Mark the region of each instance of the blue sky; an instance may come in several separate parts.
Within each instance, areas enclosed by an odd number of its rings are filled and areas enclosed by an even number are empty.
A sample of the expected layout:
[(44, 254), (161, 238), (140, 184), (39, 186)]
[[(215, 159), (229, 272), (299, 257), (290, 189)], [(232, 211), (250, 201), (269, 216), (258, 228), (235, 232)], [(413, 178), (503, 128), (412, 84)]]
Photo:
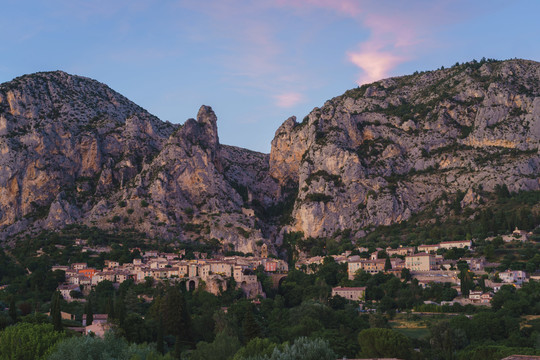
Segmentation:
[(300, 120), (315, 107), (357, 85), (391, 76), (408, 74), (418, 70), (430, 70), (484, 57), (497, 59), (522, 58), (540, 61), (540, 23), (537, 18), (540, 13), (540, 0), (447, 0), (379, 0), (375, 1), (351, 0), (170, 0), (65, 0), (21, 1), (3, 0), (2, 7), (0, 62), (0, 83), (18, 76), (39, 71), (60, 70), (97, 79), (126, 96), (163, 120), (180, 123), (195, 115), (202, 104), (212, 106), (217, 113), (220, 142), (268, 153), (276, 128), (292, 114)]

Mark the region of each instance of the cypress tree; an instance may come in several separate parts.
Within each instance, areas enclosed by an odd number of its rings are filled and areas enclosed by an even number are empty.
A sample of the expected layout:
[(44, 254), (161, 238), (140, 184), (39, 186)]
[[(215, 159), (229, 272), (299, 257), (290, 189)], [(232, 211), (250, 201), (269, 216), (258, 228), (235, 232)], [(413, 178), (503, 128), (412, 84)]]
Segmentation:
[(392, 269), (391, 261), (389, 256), (387, 255), (386, 257), (384, 270), (387, 271), (391, 269)]
[(108, 319), (110, 319), (111, 320), (116, 318), (115, 313), (115, 306), (116, 299), (113, 300), (113, 299), (109, 297), (108, 300), (107, 305), (107, 309)]
[(122, 327), (123, 327), (125, 319), (125, 305), (122, 297), (120, 296), (117, 300), (115, 304), (115, 315), (118, 320), (118, 324)]
[(61, 295), (59, 291), (55, 291), (52, 297), (50, 313), (55, 331), (62, 331), (63, 329), (62, 320), (61, 315), (60, 300)]
[(163, 323), (162, 316), (160, 313), (159, 318), (158, 326), (157, 341), (157, 350), (160, 354), (164, 354), (164, 336)]
[(175, 287), (170, 287), (165, 296), (162, 310), (165, 330), (170, 334), (176, 337), (175, 350), (178, 353), (181, 349), (181, 343), (189, 343), (191, 340), (191, 320), (184, 297), (179, 288)]
[(244, 339), (245, 343), (246, 343), (255, 338), (260, 337), (261, 337), (261, 333), (259, 325), (258, 325), (251, 309), (249, 309), (246, 314), (244, 318), (244, 320), (242, 324)]
[(14, 296), (12, 296), (10, 302), (9, 311), (9, 315), (15, 324), (17, 321), (17, 310)]
[(86, 326), (92, 325), (93, 321), (93, 314), (92, 307), (92, 303), (90, 298), (88, 298), (88, 300), (86, 308)]

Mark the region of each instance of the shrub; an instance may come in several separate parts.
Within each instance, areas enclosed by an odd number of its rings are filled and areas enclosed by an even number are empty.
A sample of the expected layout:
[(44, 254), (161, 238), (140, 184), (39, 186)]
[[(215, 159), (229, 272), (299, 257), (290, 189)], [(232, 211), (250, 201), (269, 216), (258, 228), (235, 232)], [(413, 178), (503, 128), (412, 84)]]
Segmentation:
[(315, 202), (321, 202), (326, 203), (333, 200), (333, 198), (332, 196), (321, 193), (313, 193), (306, 195), (306, 201)]
[(55, 344), (66, 336), (64, 332), (55, 332), (52, 324), (40, 324), (20, 323), (16, 325), (7, 327), (0, 335), (0, 353), (3, 359), (20, 359), (24, 360), (37, 359), (45, 359), (52, 350)]

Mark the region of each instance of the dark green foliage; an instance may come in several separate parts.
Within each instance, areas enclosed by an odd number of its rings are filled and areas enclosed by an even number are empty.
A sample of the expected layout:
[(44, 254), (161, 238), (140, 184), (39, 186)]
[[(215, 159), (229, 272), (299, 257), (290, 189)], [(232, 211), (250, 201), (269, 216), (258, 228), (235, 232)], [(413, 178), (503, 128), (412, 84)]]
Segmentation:
[(241, 346), (241, 345), (238, 339), (223, 332), (220, 332), (212, 343), (203, 342), (199, 342), (196, 349), (191, 352), (190, 359), (195, 360), (206, 360), (208, 359), (223, 360), (231, 359)]
[(511, 116), (516, 116), (516, 117), (527, 113), (526, 111), (519, 107), (515, 107), (514, 109), (513, 107), (509, 114)]
[(159, 314), (159, 319), (157, 333), (157, 341), (156, 339), (157, 346), (157, 350), (160, 354), (164, 354), (165, 349), (164, 348), (164, 336), (163, 319), (161, 314)]
[(358, 340), (362, 350), (361, 354), (365, 357), (380, 358), (386, 357), (389, 358), (393, 357), (401, 359), (410, 359), (412, 355), (412, 348), (409, 339), (405, 336), (397, 332), (390, 329), (374, 328), (361, 331), (358, 336)]
[(327, 171), (323, 170), (318, 170), (318, 171), (311, 173), (305, 181), (307, 185), (310, 185), (312, 181), (317, 179), (320, 178), (324, 179), (327, 182), (333, 182), (335, 186), (343, 186), (343, 183), (340, 175), (330, 174)]
[(86, 304), (85, 312), (86, 316), (86, 326), (92, 325), (93, 321), (93, 307), (92, 303), (91, 298), (89, 298)]
[(503, 202), (505, 198), (506, 199), (510, 198), (510, 193), (506, 184), (501, 184), (503, 185), (497, 184), (495, 187), (495, 193), (499, 202)]
[(18, 319), (17, 309), (14, 296), (11, 296), (11, 298), (9, 308), (9, 315), (14, 323), (16, 323)]
[(104, 339), (96, 337), (85, 336), (81, 337), (74, 337), (61, 341), (48, 359), (53, 360), (78, 359), (92, 360), (115, 359), (121, 360), (142, 359), (154, 359), (152, 360), (168, 359), (173, 360), (170, 356), (161, 356), (153, 347), (146, 345), (138, 345), (130, 344), (124, 339), (116, 336), (112, 333), (107, 333)]
[(428, 114), (435, 106), (440, 100), (436, 99), (437, 100), (432, 100), (426, 103), (415, 103), (409, 102), (396, 106), (390, 105), (386, 108), (378, 107), (372, 111), (382, 113), (388, 116), (395, 116), (400, 118), (404, 121), (413, 120), (417, 117), (423, 118), (427, 116)]
[(467, 269), (469, 268), (465, 268), (460, 271), (459, 276), (458, 274), (461, 284), (461, 292), (464, 296), (468, 296), (474, 285), (472, 278), (473, 278), (473, 274)]
[(242, 325), (243, 329), (243, 334), (244, 342), (246, 343), (253, 339), (261, 337), (261, 330), (255, 318), (251, 309), (246, 312)]
[(288, 263), (290, 266), (293, 265), (296, 260), (298, 253), (296, 246), (302, 240), (304, 236), (304, 232), (286, 232), (283, 236), (283, 241), (282, 248), (286, 251)]
[(318, 130), (317, 130), (315, 134), (315, 140), (316, 144), (321, 145), (325, 145), (327, 141), (327, 135), (324, 131)]
[(176, 345), (183, 347), (191, 344), (192, 338), (191, 323), (191, 319), (184, 296), (178, 287), (169, 287), (166, 292), (163, 302), (162, 307), (164, 328), (167, 333), (176, 337)]
[(310, 193), (306, 195), (305, 199), (306, 201), (315, 202), (321, 202), (325, 203), (329, 202), (333, 200), (333, 197), (329, 195), (327, 195), (323, 193)]
[(392, 269), (391, 261), (389, 256), (386, 256), (385, 265), (384, 270), (387, 271), (391, 269)]
[(61, 313), (61, 295), (59, 291), (56, 291), (53, 295), (51, 302), (50, 317), (51, 315), (53, 326), (55, 331), (62, 331), (63, 329)]
[(249, 238), (250, 234), (250, 232), (241, 227), (236, 227), (236, 229), (240, 235), (241, 235), (245, 238)]
[(328, 342), (324, 340), (316, 338), (314, 339), (310, 339), (306, 337), (297, 338), (292, 345), (287, 344), (281, 349), (276, 348), (271, 356), (266, 358), (269, 360), (332, 360), (336, 359), (336, 355), (330, 347)]
[(234, 360), (241, 360), (248, 359), (254, 357), (270, 357), (277, 345), (268, 339), (255, 338), (250, 340), (246, 345), (237, 351), (233, 359)]
[(482, 346), (473, 347), (470, 349), (466, 349), (458, 353), (457, 358), (459, 360), (484, 360), (501, 359), (513, 355), (523, 355), (540, 356), (540, 350), (532, 348), (514, 347), (510, 346), (498, 345), (480, 345)]
[(230, 181), (229, 183), (233, 188), (241, 197), (244, 203), (247, 203), (248, 201), (248, 189), (246, 186), (233, 181)]
[(49, 213), (50, 208), (50, 204), (44, 205), (40, 205), (33, 201), (31, 203), (32, 207), (32, 211), (24, 216), (25, 218), (32, 219), (42, 219), (46, 217)]
[(458, 328), (453, 328), (448, 321), (441, 321), (431, 325), (429, 329), (430, 331), (430, 336), (429, 341), (431, 346), (432, 358), (450, 360), (454, 359), (456, 351), (463, 348), (468, 344), (468, 340), (464, 331)]
[(371, 140), (364, 140), (360, 146), (356, 150), (357, 155), (362, 159), (373, 158), (378, 158), (386, 148), (388, 146), (395, 143), (391, 139), (387, 138), (378, 138)]
[(0, 354), (3, 359), (32, 360), (45, 359), (52, 350), (56, 343), (65, 337), (65, 333), (54, 331), (53, 325), (49, 324), (40, 324), (21, 323), (8, 327), (0, 333)]
[(358, 99), (364, 96), (365, 92), (370, 85), (371, 84), (363, 84), (363, 85), (354, 89), (348, 90), (342, 95), (342, 97), (349, 98)]

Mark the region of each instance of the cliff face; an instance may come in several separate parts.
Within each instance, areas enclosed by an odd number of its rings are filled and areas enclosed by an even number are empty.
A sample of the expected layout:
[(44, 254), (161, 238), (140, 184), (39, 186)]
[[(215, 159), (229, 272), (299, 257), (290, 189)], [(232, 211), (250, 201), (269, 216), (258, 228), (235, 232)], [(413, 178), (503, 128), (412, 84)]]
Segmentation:
[(268, 156), (242, 149), (219, 145), (216, 116), (210, 107), (202, 106), (196, 119), (189, 119), (182, 126), (164, 123), (124, 97), (97, 81), (60, 72), (51, 72), (23, 76), (0, 86), (0, 225), (3, 239), (22, 231), (59, 228), (73, 222), (106, 229), (131, 228), (170, 240), (215, 239), (244, 251), (255, 251), (255, 242), (263, 239), (254, 212), (243, 205), (257, 198), (261, 204), (273, 203), (273, 194), (267, 193), (266, 189), (275, 192), (278, 183), (268, 176)]
[(359, 236), (369, 226), (401, 221), (435, 203), (442, 216), (453, 194), (460, 190), (467, 193), (461, 206), (477, 207), (481, 202), (475, 191), (480, 187), (491, 192), (497, 184), (506, 184), (511, 191), (539, 189), (540, 95), (540, 64), (531, 61), (516, 60), (462, 65), (447, 69), (384, 80), (349, 91), (315, 109), (299, 124), (293, 116), (277, 130), (270, 155), (219, 144), (217, 118), (210, 107), (202, 106), (196, 119), (189, 119), (181, 126), (162, 122), (108, 87), (93, 80), (60, 72), (40, 73), (21, 77), (0, 85), (0, 230), (3, 239), (21, 231), (60, 227), (70, 223), (82, 223), (107, 229), (129, 227), (171, 240), (215, 240), (241, 251), (256, 252), (262, 241), (272, 243), (284, 231), (303, 231), (306, 236), (327, 236), (338, 230), (350, 229)]
[(144, 163), (157, 154), (176, 127), (171, 124), (164, 123), (104, 85), (92, 80), (71, 75), (61, 72), (36, 74), (19, 78), (0, 86), (0, 145), (2, 156), (0, 160), (0, 224), (6, 233), (16, 232), (25, 228), (38, 219), (38, 226), (50, 227), (81, 220), (84, 214), (93, 207), (98, 198), (124, 186), (139, 173)]
[[(480, 187), (491, 192), (497, 184), (506, 184), (511, 191), (539, 189), (540, 93), (540, 65), (534, 61), (513, 61), (466, 64), (443, 70), (384, 80), (352, 90), (325, 103), (322, 108), (316, 108), (299, 124), (289, 119), (281, 127), (272, 143), (271, 172), (281, 178), (298, 179), (299, 193), (295, 203), (292, 224), (286, 229), (300, 231), (310, 237), (327, 236), (337, 230), (350, 229), (363, 234), (361, 229), (374, 225), (386, 225), (407, 219), (413, 214), (459, 190), (470, 193), (465, 199), (476, 199), (473, 190)], [(446, 202), (440, 200), (440, 214), (444, 214)], [(478, 205), (471, 200), (463, 207)]]

